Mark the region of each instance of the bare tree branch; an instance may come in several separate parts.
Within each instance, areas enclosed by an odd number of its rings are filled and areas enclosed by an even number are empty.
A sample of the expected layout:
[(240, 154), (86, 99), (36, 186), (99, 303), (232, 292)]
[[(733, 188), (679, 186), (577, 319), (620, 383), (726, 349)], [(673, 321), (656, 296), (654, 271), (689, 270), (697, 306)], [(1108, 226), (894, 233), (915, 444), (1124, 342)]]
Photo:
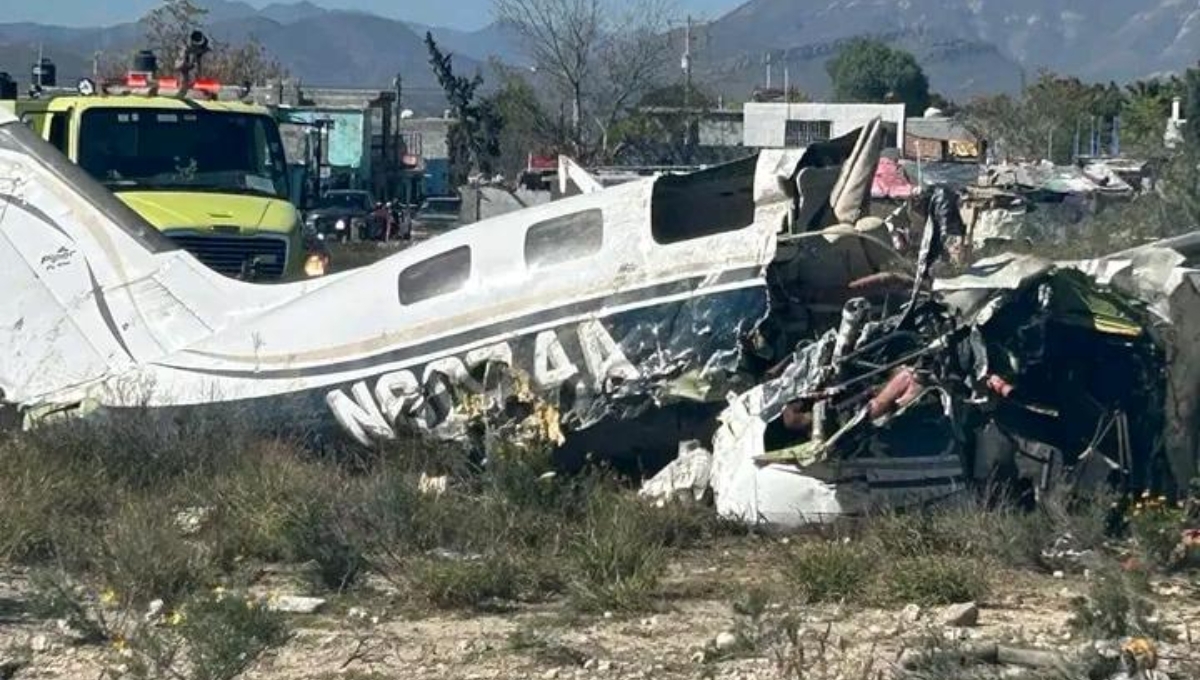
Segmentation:
[[(494, 0), (496, 18), (520, 33), (528, 55), (537, 67), (559, 85), (563, 98), (571, 106), (571, 128), (569, 136), (573, 153), (584, 158), (603, 153), (605, 132), (639, 96), (657, 86), (672, 61), (667, 33), (671, 17), (671, 0)], [(596, 121), (595, 131), (584, 125), (584, 121)]]

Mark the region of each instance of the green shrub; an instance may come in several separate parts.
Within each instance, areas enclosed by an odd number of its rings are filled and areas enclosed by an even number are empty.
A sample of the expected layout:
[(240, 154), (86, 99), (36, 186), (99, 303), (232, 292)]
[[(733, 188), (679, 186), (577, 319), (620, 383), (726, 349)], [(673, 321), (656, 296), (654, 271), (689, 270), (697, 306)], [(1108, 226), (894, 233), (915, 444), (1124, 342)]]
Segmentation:
[(1109, 564), (1093, 573), (1086, 595), (1073, 599), (1071, 626), (1094, 639), (1109, 639), (1135, 635), (1157, 638), (1163, 634), (1161, 627), (1153, 620), (1154, 606), (1145, 596), (1149, 589), (1147, 576), (1144, 572), (1125, 570), (1115, 565)]
[(12, 439), (0, 446), (0, 562), (11, 561), (30, 564), (43, 563), (58, 554), (58, 547), (70, 545), (78, 535), (90, 533), (105, 513), (104, 505), (112, 494), (98, 466), (86, 460), (61, 459), (26, 441)]
[(1137, 548), (1148, 562), (1162, 569), (1172, 569), (1181, 558), (1180, 545), (1187, 518), (1186, 507), (1171, 506), (1165, 497), (1152, 497), (1146, 492), (1134, 505), (1130, 511), (1128, 517), (1130, 535)]
[(566, 555), (568, 575), (567, 585), (573, 604), (582, 611), (637, 611), (649, 608), (666, 565), (666, 554), (661, 534), (645, 518), (646, 509), (638, 500), (607, 492), (597, 492), (589, 502), (585, 519), (569, 541)]
[(175, 678), (179, 680), (231, 680), (241, 675), (266, 651), (284, 644), (290, 635), (283, 615), (270, 610), (261, 602), (225, 594), (206, 594), (191, 600), (174, 615), (166, 627), (144, 625), (124, 643), (134, 654), (125, 664), (132, 676), (143, 678)]
[(428, 601), (436, 606), (446, 608), (482, 608), (493, 604), (498, 600), (514, 600), (518, 598), (521, 575), (520, 566), (511, 558), (504, 556), (486, 556), (473, 559), (469, 558), (435, 559), (424, 560), (417, 565), (413, 579), (415, 589)]
[(869, 546), (857, 541), (822, 540), (804, 543), (790, 553), (785, 564), (786, 576), (794, 585), (799, 595), (806, 601), (812, 603), (860, 600), (876, 565), (877, 559)]
[(211, 537), (219, 556), (227, 565), (236, 559), (245, 557), (276, 561), (292, 558), (296, 540), (294, 529), (296, 517), (311, 514), (306, 508), (312, 505), (328, 505), (328, 498), (343, 486), (339, 471), (335, 468), (306, 460), (303, 451), (279, 441), (263, 441), (246, 450), (241, 460), (225, 469), (209, 483), (201, 486), (196, 503), (212, 502)]
[(881, 562), (873, 586), (873, 599), (882, 604), (899, 604), (914, 603), (924, 605), (954, 604), (982, 599), (989, 591), (988, 564), (976, 558), (941, 555), (887, 559)]
[(183, 538), (176, 523), (172, 507), (157, 499), (129, 499), (123, 504), (109, 521), (100, 535), (79, 537), (79, 548), (94, 575), (123, 602), (133, 606), (142, 606), (156, 598), (169, 603), (179, 602), (195, 588), (204, 584), (210, 574), (209, 564), (201, 550)]

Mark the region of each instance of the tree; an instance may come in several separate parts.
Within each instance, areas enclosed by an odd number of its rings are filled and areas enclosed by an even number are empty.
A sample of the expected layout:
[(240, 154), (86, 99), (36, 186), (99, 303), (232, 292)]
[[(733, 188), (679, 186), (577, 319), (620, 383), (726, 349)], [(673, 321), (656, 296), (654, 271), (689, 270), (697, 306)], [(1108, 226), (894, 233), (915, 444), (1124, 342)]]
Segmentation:
[[(160, 72), (176, 73), (181, 66), (182, 53), (192, 32), (205, 29), (205, 21), (208, 11), (191, 0), (163, 0), (162, 4), (148, 12), (141, 21), (147, 47), (158, 56)], [(247, 43), (234, 44), (210, 40), (210, 53), (204, 57), (203, 75), (226, 83), (259, 85), (286, 77), (286, 69), (252, 36)]]
[(1017, 98), (1006, 95), (977, 98), (964, 107), (960, 119), (980, 137), (988, 141), (1001, 156), (1016, 159), (1045, 159), (1060, 163), (1072, 162), (1076, 155), (1090, 152), (1089, 138), (1095, 133), (1106, 148), (1115, 133), (1115, 119), (1121, 115), (1127, 101), (1122, 91), (1116, 84), (1087, 84), (1074, 77), (1063, 77), (1045, 70)]
[(453, 70), (452, 54), (442, 52), (431, 34), (427, 32), (425, 40), (430, 57), (430, 64), (439, 83), (443, 89), (456, 121), (450, 130), (448, 140), (450, 151), (452, 179), (456, 184), (464, 184), (471, 174), (480, 173), (491, 175), (494, 171), (493, 160), (500, 155), (499, 140), (503, 121), (493, 102), (476, 98), (477, 91), (483, 83), (483, 77), (477, 73), (472, 79), (456, 75)]
[(657, 83), (664, 65), (670, 62), (667, 0), (630, 0), (620, 3), (615, 0), (493, 0), (497, 20), (513, 27), (521, 34), (525, 48), (539, 70), (553, 79), (570, 108), (570, 140), (573, 154), (585, 160), (606, 154), (608, 133), (630, 104)]
[(909, 53), (894, 49), (877, 40), (862, 38), (849, 40), (835, 58), (827, 64), (827, 70), (832, 80), (835, 99), (845, 102), (893, 102), (904, 103), (909, 116), (920, 116), (930, 104), (929, 81), (914, 57)]
[(526, 169), (529, 154), (554, 155), (564, 148), (566, 132), (557, 118), (549, 115), (539, 98), (534, 88), (523, 76), (499, 63), (494, 63), (494, 72), (502, 85), (486, 99), (504, 122), (499, 142), (499, 156), (495, 161), (496, 169), (509, 178), (516, 178)]

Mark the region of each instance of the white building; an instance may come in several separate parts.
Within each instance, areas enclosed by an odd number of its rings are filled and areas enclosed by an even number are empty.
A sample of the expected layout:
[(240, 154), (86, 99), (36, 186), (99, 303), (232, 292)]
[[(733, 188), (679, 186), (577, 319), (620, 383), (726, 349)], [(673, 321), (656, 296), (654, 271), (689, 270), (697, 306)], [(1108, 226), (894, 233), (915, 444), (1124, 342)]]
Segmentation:
[(803, 147), (815, 142), (840, 137), (865, 125), (878, 116), (884, 121), (887, 135), (884, 146), (897, 147), (897, 140), (904, 140), (906, 113), (904, 104), (841, 104), (819, 103), (747, 103), (744, 107), (744, 146), (762, 148), (788, 148)]

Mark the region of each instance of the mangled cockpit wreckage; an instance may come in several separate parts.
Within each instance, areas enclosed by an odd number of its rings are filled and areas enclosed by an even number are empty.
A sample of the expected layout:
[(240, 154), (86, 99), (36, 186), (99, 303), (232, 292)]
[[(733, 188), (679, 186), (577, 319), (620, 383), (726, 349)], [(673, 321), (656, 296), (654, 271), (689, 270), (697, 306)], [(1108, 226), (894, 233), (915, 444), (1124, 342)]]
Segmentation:
[[(993, 469), (1043, 477), (1079, 462), (1145, 482), (1194, 464), (1193, 436), (1171, 430), (1195, 400), (1181, 372), (1164, 379), (1164, 342), (1150, 312), (1068, 270), (1016, 260), (987, 274), (930, 284), (945, 234), (958, 231), (952, 196), (935, 191), (916, 267), (892, 247), (905, 239), (866, 209), (883, 135), (878, 121), (844, 138), (793, 151), (774, 151), (688, 175), (663, 175), (605, 189), (590, 183), (576, 196), (465, 226), (360, 269), (300, 283), (266, 286), (222, 278), (173, 245), (16, 121), (0, 118), (0, 347), (0, 401), (26, 428), (63, 414), (114, 419), (132, 411), (238, 413), (271, 432), (292, 431), (316, 438), (344, 437), (367, 447), (410, 431), (463, 442), (485, 453), (495, 440), (554, 445), (563, 460), (585, 451), (611, 456), (673, 451), (680, 440), (712, 441), (711, 484), (722, 514), (785, 524), (864, 508), (879, 499), (900, 504), (944, 494)], [(1179, 324), (1176, 292), (1160, 287), (1160, 316)], [(1169, 470), (1149, 464), (1160, 450), (1173, 456)], [(1162, 405), (1183, 394), (1190, 402), (1165, 415)]]

